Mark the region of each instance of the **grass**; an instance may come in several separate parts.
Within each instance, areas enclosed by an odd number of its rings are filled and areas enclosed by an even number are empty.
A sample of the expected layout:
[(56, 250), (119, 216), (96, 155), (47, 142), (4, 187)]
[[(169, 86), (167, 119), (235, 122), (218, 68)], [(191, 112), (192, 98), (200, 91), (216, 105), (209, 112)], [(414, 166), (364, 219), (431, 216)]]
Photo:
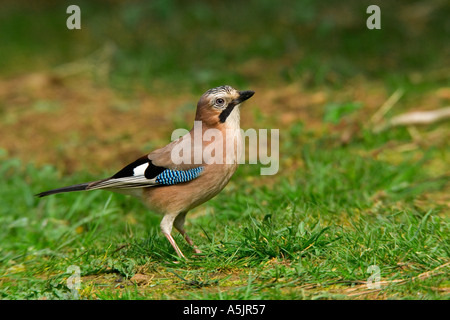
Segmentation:
[[(1, 171), (5, 178), (2, 182), (1, 234), (2, 252), (1, 294), (3, 298), (56, 299), (71, 297), (65, 284), (68, 278), (67, 268), (72, 265), (80, 266), (82, 278), (81, 298), (121, 299), (286, 299), (347, 298), (353, 293), (355, 297), (425, 299), (448, 299), (448, 208), (430, 203), (421, 206), (414, 201), (448, 186), (448, 176), (431, 177), (426, 171), (430, 159), (436, 155), (436, 150), (428, 150), (418, 162), (407, 158), (397, 165), (353, 154), (353, 146), (326, 149), (319, 140), (303, 147), (300, 154), (306, 167), (288, 176), (280, 175), (271, 187), (248, 183), (247, 178), (257, 181), (256, 168), (244, 165), (223, 194), (203, 208), (194, 211), (187, 227), (194, 240), (205, 253), (197, 258), (178, 234), (175, 238), (191, 261), (179, 261), (169, 244), (159, 231), (159, 219), (138, 203), (124, 196), (95, 191), (87, 194), (67, 194), (44, 199), (35, 199), (31, 186), (47, 187), (80, 182), (93, 177), (60, 178), (54, 168), (47, 166), (40, 169), (3, 156)], [(379, 290), (367, 290), (365, 283), (370, 276), (367, 270), (372, 264), (380, 267), (381, 280), (387, 283)], [(133, 280), (135, 275), (141, 276), (141, 285)], [(420, 275), (431, 271), (430, 275), (423, 280)], [(338, 164), (330, 159), (339, 159)]]
[[(422, 7), (382, 3), (382, 29), (374, 32), (365, 29), (365, 2), (352, 1), (345, 7), (306, 1), (293, 1), (284, 6), (271, 1), (248, 1), (246, 9), (239, 2), (217, 3), (174, 1), (136, 1), (129, 5), (111, 2), (109, 7), (79, 0), (82, 11), (82, 31), (68, 31), (65, 27), (65, 5), (44, 1), (38, 5), (10, 2), (0, 13), (0, 30), (8, 30), (0, 39), (0, 177), (0, 299), (429, 299), (449, 299), (449, 130), (444, 122), (422, 127), (399, 127), (374, 134), (369, 121), (393, 92), (402, 91), (401, 99), (384, 115), (383, 119), (414, 109), (435, 109), (448, 105), (448, 80), (447, 9), (437, 1), (429, 1), (428, 14), (420, 15)], [(190, 126), (199, 92), (224, 83), (257, 91), (242, 113), (242, 128), (280, 128), (280, 170), (275, 176), (260, 176), (259, 165), (242, 164), (224, 192), (188, 214), (186, 230), (204, 253), (198, 257), (174, 230), (174, 237), (190, 261), (180, 260), (159, 229), (160, 218), (134, 199), (102, 191), (63, 194), (41, 199), (33, 196), (40, 191), (102, 178), (151, 149), (164, 145), (174, 128)], [(381, 287), (372, 289), (367, 286), (372, 266), (379, 267)], [(80, 268), (81, 286), (77, 294), (67, 286), (74, 279), (73, 266)]]

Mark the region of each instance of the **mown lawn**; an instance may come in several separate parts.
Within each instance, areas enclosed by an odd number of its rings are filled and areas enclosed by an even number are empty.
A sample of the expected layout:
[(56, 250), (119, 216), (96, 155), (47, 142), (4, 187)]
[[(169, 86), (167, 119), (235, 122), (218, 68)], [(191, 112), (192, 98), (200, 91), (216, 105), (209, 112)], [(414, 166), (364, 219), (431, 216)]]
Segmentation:
[[(205, 254), (196, 257), (178, 234), (176, 239), (190, 259), (179, 262), (169, 244), (159, 231), (159, 219), (137, 202), (126, 197), (99, 191), (83, 194), (68, 194), (38, 200), (32, 193), (52, 186), (81, 182), (95, 177), (75, 175), (63, 179), (52, 166), (37, 168), (3, 155), (1, 173), (3, 177), (1, 217), (2, 269), (1, 293), (4, 298), (65, 298), (70, 292), (66, 285), (69, 266), (79, 266), (82, 282), (80, 293), (82, 298), (227, 299), (367, 298), (438, 299), (448, 297), (448, 204), (439, 202), (448, 188), (448, 175), (430, 175), (436, 157), (441, 156), (442, 150), (433, 150), (410, 152), (397, 164), (360, 154), (366, 140), (344, 147), (333, 147), (319, 139), (291, 153), (302, 159), (302, 168), (270, 179), (270, 183), (258, 183), (258, 169), (243, 165), (225, 191), (215, 199), (191, 213), (187, 229)], [(372, 264), (379, 268), (382, 284), (381, 288), (369, 290), (365, 283), (372, 274), (367, 270)]]
[[(449, 105), (448, 46), (444, 32), (449, 25), (439, 1), (429, 1), (427, 15), (419, 15), (424, 7), (384, 4), (383, 29), (369, 33), (365, 27), (365, 4), (357, 0), (344, 7), (297, 0), (284, 7), (267, 1), (249, 1), (248, 6), (179, 2), (138, 2), (128, 6), (108, 1), (110, 8), (79, 1), (83, 14), (83, 30), (73, 34), (65, 28), (65, 8), (45, 2), (35, 6), (9, 4), (0, 14), (0, 28), (11, 31), (1, 38), (0, 89), (0, 299), (450, 299), (449, 269), (450, 153), (448, 120), (424, 126), (401, 126), (378, 132), (374, 126), (399, 114), (413, 110), (434, 110)], [(257, 92), (242, 110), (242, 128), (280, 129), (280, 171), (274, 176), (260, 176), (261, 165), (242, 164), (223, 193), (188, 214), (186, 229), (203, 253), (197, 256), (174, 230), (174, 237), (189, 261), (180, 260), (159, 229), (160, 218), (132, 198), (103, 191), (63, 194), (39, 199), (33, 195), (44, 190), (104, 178), (144, 153), (168, 143), (172, 130), (181, 127), (190, 128), (199, 94), (222, 83)], [(69, 289), (80, 270), (80, 290)]]

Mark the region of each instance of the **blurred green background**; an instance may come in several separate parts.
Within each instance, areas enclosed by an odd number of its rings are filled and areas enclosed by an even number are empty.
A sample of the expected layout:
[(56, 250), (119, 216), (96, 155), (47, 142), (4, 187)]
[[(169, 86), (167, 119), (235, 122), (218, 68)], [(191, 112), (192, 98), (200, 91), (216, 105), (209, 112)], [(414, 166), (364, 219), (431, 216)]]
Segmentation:
[[(206, 88), (230, 82), (238, 86), (257, 84), (274, 86), (295, 81), (303, 81), (308, 85), (342, 85), (352, 77), (361, 75), (368, 78), (389, 81), (408, 81), (414, 73), (448, 71), (450, 11), (447, 1), (349, 1), (344, 4), (338, 1), (267, 1), (192, 1), (73, 1), (81, 8), (82, 30), (67, 30), (66, 25), (68, 3), (61, 1), (3, 1), (0, 16), (0, 27), (2, 31), (0, 69), (3, 75), (11, 75), (40, 70), (85, 57), (105, 47), (110, 48), (105, 57), (110, 64), (109, 83), (115, 87), (130, 90), (138, 84), (150, 89), (158, 82), (174, 91), (195, 89), (201, 92)], [(377, 4), (381, 9), (381, 30), (370, 30), (366, 28), (367, 6)]]
[[(74, 1), (81, 9), (81, 30), (68, 30), (66, 26), (68, 3), (61, 1), (3, 1), (0, 16), (0, 114), (3, 118), (0, 145), (13, 155), (43, 163), (53, 163), (63, 158), (57, 166), (64, 170), (73, 171), (87, 161), (97, 169), (94, 164), (132, 152), (137, 155), (155, 146), (149, 140), (161, 145), (174, 126), (189, 126), (198, 96), (211, 87), (228, 84), (240, 89), (254, 89), (257, 94), (243, 117), (243, 126), (288, 126), (301, 123), (308, 129), (318, 129), (319, 133), (331, 123), (337, 124), (350, 113), (358, 115), (349, 121), (363, 127), (395, 90), (400, 90), (402, 95), (392, 112), (385, 112), (387, 117), (413, 109), (435, 109), (448, 105), (450, 9), (446, 1), (347, 1), (344, 6), (340, 1), (193, 1)], [(121, 152), (98, 159), (84, 157), (83, 152), (73, 159), (82, 139), (85, 149), (90, 151), (117, 141), (123, 141)], [(366, 27), (367, 7), (375, 3), (381, 7), (381, 30), (370, 30)], [(123, 115), (122, 122), (135, 123), (135, 127), (149, 125), (155, 130), (152, 137), (141, 135), (139, 129), (121, 128), (111, 132), (118, 114)], [(19, 143), (34, 138), (34, 149), (27, 143)], [(54, 153), (55, 148), (59, 150), (58, 159), (45, 152)], [(340, 127), (331, 131), (338, 132), (344, 129)], [(109, 166), (117, 163), (105, 162)]]

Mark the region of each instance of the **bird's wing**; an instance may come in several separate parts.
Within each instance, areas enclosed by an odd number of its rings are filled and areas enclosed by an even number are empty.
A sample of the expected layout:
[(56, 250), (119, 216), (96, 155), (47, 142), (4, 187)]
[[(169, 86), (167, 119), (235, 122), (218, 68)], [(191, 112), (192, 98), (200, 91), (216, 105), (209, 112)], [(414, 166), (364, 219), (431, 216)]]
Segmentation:
[(110, 178), (90, 183), (86, 190), (105, 189), (125, 189), (172, 185), (190, 181), (198, 177), (202, 172), (204, 167), (200, 165), (193, 167), (183, 167), (171, 165), (167, 167), (154, 164), (154, 161), (149, 158), (149, 155), (146, 155), (129, 164)]

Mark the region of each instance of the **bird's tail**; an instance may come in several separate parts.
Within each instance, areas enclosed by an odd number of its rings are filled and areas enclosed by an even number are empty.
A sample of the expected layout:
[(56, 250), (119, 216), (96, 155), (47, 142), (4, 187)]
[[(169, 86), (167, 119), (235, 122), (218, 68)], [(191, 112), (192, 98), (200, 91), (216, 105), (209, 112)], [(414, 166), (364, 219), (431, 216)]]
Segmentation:
[(88, 186), (92, 183), (84, 183), (80, 184), (69, 186), (51, 190), (46, 191), (36, 194), (36, 196), (41, 197), (42, 197), (54, 194), (68, 192), (76, 191), (80, 191), (87, 190)]

